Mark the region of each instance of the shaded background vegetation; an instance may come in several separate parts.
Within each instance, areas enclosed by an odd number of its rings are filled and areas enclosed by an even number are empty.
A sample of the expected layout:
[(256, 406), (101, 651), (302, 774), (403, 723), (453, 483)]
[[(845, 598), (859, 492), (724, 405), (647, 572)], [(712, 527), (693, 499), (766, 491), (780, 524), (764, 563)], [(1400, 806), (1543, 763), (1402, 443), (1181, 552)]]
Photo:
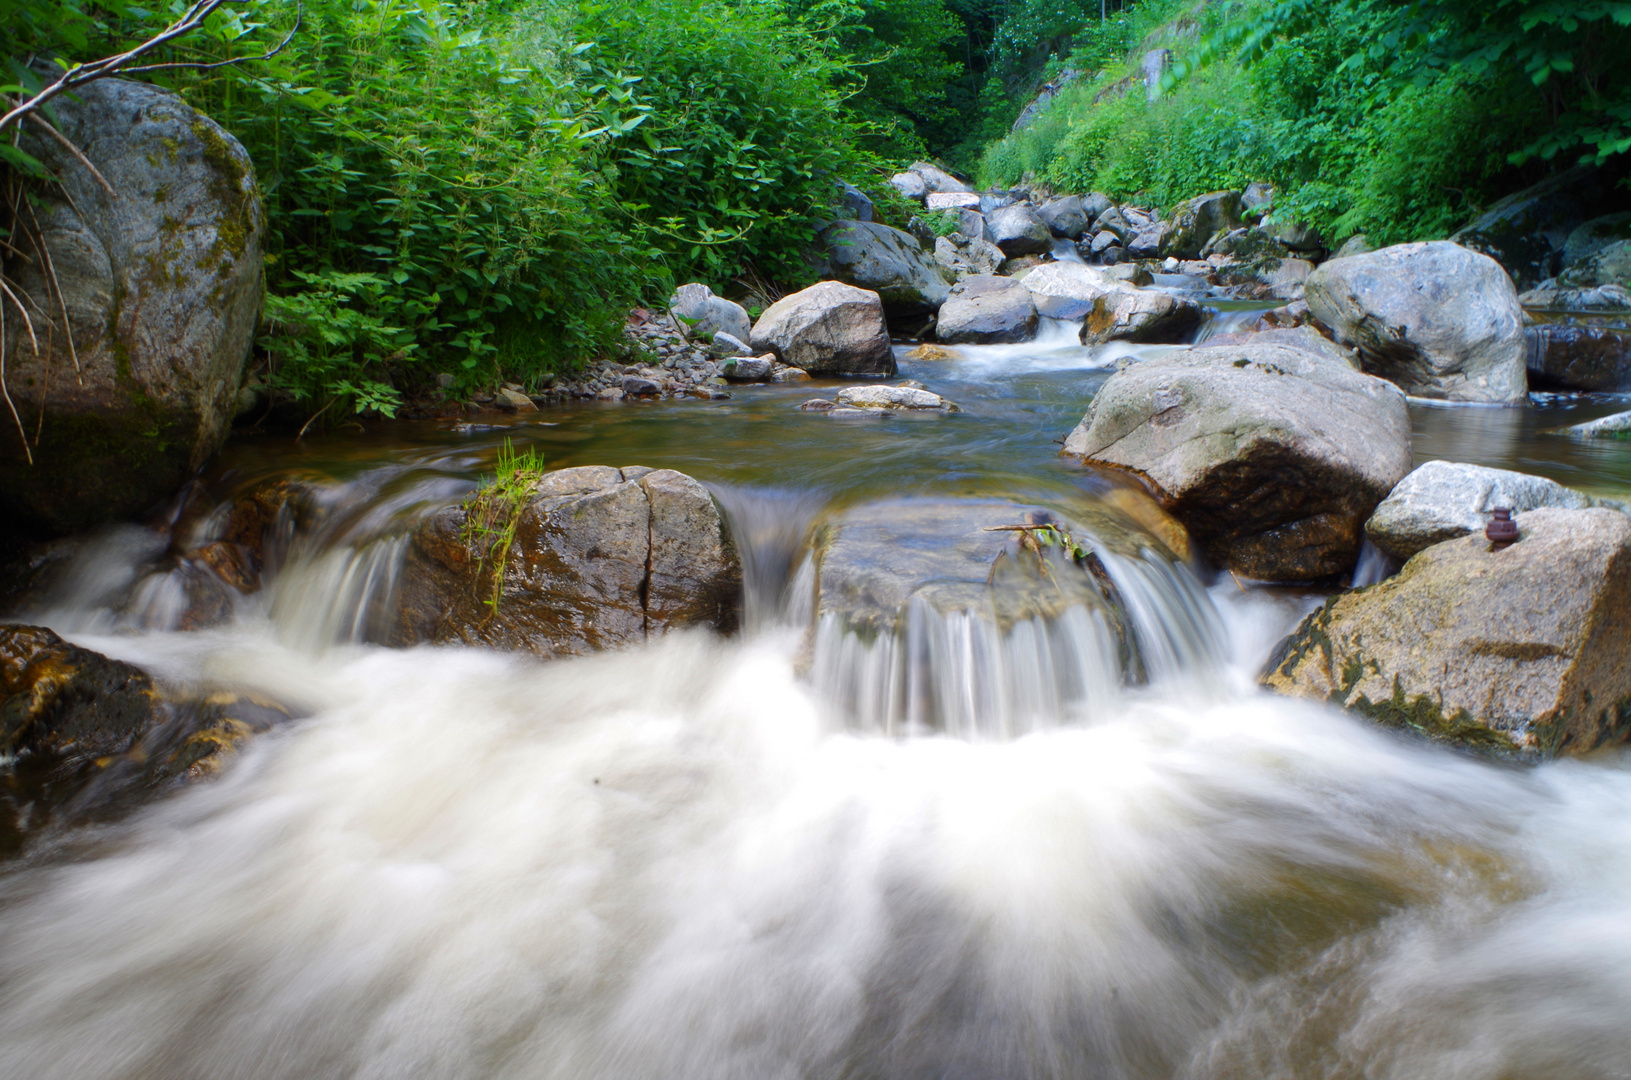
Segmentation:
[[(867, 0), (305, 0), (292, 44), (272, 60), (169, 78), (170, 85), (233, 132), (255, 158), (269, 217), (267, 358), (273, 381), (302, 404), (391, 411), (404, 391), (449, 373), (462, 388), (512, 379), (525, 384), (620, 346), (621, 314), (634, 302), (660, 302), (677, 281), (699, 279), (730, 295), (805, 284), (812, 237), (830, 217), (840, 176), (870, 192), (884, 220), (903, 225), (908, 210), (887, 188), (887, 175), (915, 157), (931, 157), (996, 186), (1030, 180), (1165, 205), (1204, 191), (1261, 180), (1277, 185), (1276, 217), (1315, 225), (1332, 243), (1361, 230), (1378, 243), (1445, 235), (1495, 198), (1564, 163), (1618, 159), (1631, 145), (1631, 76), (1618, 61), (1631, 43), (1631, 0)], [(0, 26), (16, 86), (30, 86), (29, 58), (88, 59), (152, 32), (171, 10), (114, 0), (6, 0)], [(292, 0), (248, 0), (173, 51), (179, 57), (214, 59), (258, 53), (295, 24)], [(1038, 86), (1068, 70), (1081, 73), (1026, 130), (1009, 129)], [(1175, 62), (1156, 101), (1134, 82), (1141, 56), (1168, 47)]]

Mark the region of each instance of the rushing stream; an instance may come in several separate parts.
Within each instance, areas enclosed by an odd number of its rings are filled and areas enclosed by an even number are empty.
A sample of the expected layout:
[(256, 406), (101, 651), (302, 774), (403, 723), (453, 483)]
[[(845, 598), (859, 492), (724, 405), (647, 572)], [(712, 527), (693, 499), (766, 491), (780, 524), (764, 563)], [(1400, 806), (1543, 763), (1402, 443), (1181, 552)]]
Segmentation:
[[(269, 1080), (552, 1077), (575, 1080), (1001, 1080), (1091, 1078), (1554, 1080), (1631, 1077), (1631, 758), (1617, 753), (1520, 769), (1417, 743), (1332, 710), (1258, 693), (1254, 672), (1315, 596), (1211, 581), (1153, 552), (1103, 556), (1127, 604), (1145, 678), (1125, 681), (1089, 611), (1001, 630), (976, 613), (909, 612), (903, 635), (866, 645), (810, 621), (802, 546), (810, 523), (832, 508), (912, 495), (1092, 505), (1119, 482), (1058, 457), (1056, 446), (1116, 362), (1154, 347), (1083, 348), (1058, 326), (1033, 345), (965, 349), (955, 360), (901, 365), (965, 412), (849, 421), (792, 409), (821, 384), (737, 388), (731, 401), (569, 406), (484, 428), (427, 423), (303, 440), (239, 439), (177, 526), (204, 532), (229, 493), (272, 475), (317, 482), (332, 512), (275, 544), (268, 586), (222, 627), (180, 632), (176, 572), (155, 569), (167, 538), (132, 525), (82, 551), (66, 584), (26, 615), (177, 684), (264, 693), (303, 718), (254, 742), (227, 772), (118, 822), (61, 839), (0, 870), (0, 1074), (31, 1080)], [(369, 644), (412, 520), (469, 492), (507, 439), (561, 465), (677, 467), (714, 487), (743, 546), (748, 626), (735, 640), (684, 633), (638, 649), (549, 663), (457, 647), (393, 650)], [(1523, 410), (1414, 408), (1418, 453), (1525, 469), (1606, 494), (1631, 490), (1629, 445), (1569, 443), (1544, 431), (1627, 406), (1601, 397), (1540, 399)], [(913, 692), (935, 700), (935, 725), (914, 722)]]

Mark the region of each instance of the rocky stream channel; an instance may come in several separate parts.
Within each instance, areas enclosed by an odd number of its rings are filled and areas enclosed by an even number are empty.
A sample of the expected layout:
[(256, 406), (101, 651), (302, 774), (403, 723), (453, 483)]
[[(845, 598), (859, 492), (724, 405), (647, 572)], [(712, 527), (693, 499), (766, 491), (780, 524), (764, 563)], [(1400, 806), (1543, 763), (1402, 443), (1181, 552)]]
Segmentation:
[[(1609, 437), (1631, 398), (1615, 375), (1620, 298), (1554, 264), (1515, 274), (1464, 241), (1301, 256), (1234, 192), (1201, 197), (1166, 221), (1092, 197), (975, 193), (928, 166), (897, 178), (906, 194), (959, 217), (955, 233), (920, 237), (847, 218), (826, 235), (831, 280), (775, 302), (757, 320), (698, 285), (629, 322), (647, 357), (530, 393), (498, 387), (490, 411), (381, 424), (362, 434), (238, 435), (157, 514), (31, 547), (0, 592), (0, 1072), (29, 1079), (742, 1078), (1421, 1078), (1592, 1080), (1625, 1075), (1631, 981), (1631, 442)], [(1515, 512), (1515, 543), (1485, 538), (1497, 506)], [(36, 518), (75, 521), (33, 488)]]

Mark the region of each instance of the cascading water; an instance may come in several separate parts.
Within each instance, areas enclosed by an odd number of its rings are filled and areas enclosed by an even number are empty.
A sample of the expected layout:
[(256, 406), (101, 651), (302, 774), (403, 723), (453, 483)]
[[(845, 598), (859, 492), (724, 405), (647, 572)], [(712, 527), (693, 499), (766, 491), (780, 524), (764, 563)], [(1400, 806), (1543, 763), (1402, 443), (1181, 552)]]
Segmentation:
[(38, 1080), (384, 1080), (880, 1078), (1190, 1080), (1272, 1077), (1329, 1080), (1609, 1080), (1630, 1060), (1631, 775), (1621, 754), (1518, 770), (1402, 739), (1326, 707), (1259, 694), (1252, 678), (1274, 642), (1317, 599), (1201, 582), (1157, 551), (1095, 544), (1125, 630), (1090, 604), (1004, 624), (977, 609), (909, 604), (898, 633), (866, 643), (819, 622), (810, 525), (835, 505), (930, 487), (946, 497), (1101, 497), (1042, 444), (1075, 421), (1093, 365), (1004, 362), (975, 353), (909, 372), (964, 401), (965, 415), (859, 428), (790, 410), (809, 388), (767, 389), (713, 413), (587, 412), (576, 428), (516, 429), (558, 464), (638, 460), (688, 469), (715, 484), (743, 550), (750, 628), (736, 641), (683, 633), (637, 649), (548, 663), (461, 647), (390, 650), (366, 643), (415, 517), (466, 492), (494, 448), (436, 432), (420, 458), (386, 447), (371, 468), (314, 483), (322, 513), (296, 515), (262, 588), (212, 628), (177, 632), (151, 575), (173, 573), (167, 552), (210, 538), (124, 530), (83, 551), (62, 592), (34, 613), (84, 643), (172, 680), (231, 686), (280, 701), (305, 718), (254, 742), (223, 776), (0, 867), (0, 1057), (5, 1075)]

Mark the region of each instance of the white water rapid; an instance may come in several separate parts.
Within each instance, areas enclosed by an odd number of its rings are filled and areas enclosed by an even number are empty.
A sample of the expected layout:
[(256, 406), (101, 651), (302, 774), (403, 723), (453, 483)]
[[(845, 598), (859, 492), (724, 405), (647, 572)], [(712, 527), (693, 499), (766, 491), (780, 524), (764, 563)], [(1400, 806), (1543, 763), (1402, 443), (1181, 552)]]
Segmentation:
[[(792, 408), (809, 389), (764, 387), (727, 402), (609, 408), (522, 433), (559, 465), (642, 461), (695, 471), (713, 484), (742, 546), (748, 611), (737, 639), (687, 633), (628, 650), (545, 663), (466, 647), (378, 647), (409, 522), (466, 491), (497, 443), (437, 431), (420, 457), (393, 443), (328, 487), (327, 512), (309, 523), (280, 518), (262, 589), (213, 629), (177, 630), (189, 568), (164, 562), (165, 537), (133, 526), (86, 547), (59, 591), (24, 615), (175, 685), (265, 695), (298, 719), (254, 740), (219, 777), (166, 796), (116, 822), (67, 832), (0, 866), (0, 1077), (33, 1080), (1613, 1080), (1631, 1075), (1631, 763), (1621, 751), (1520, 769), (1410, 740), (1329, 707), (1265, 695), (1254, 680), (1271, 648), (1320, 597), (1203, 580), (1150, 548), (1096, 547), (1127, 632), (1119, 637), (1096, 607), (1000, 627), (982, 608), (944, 613), (914, 600), (895, 635), (864, 640), (811, 609), (810, 524), (833, 505), (927, 491), (949, 498), (1100, 498), (1104, 488), (1053, 453), (1115, 355), (1082, 347), (1062, 324), (1036, 345), (958, 350), (953, 359), (906, 369), (962, 402), (965, 413), (843, 428)], [(1361, 572), (1370, 581), (1391, 568), (1376, 554)]]

